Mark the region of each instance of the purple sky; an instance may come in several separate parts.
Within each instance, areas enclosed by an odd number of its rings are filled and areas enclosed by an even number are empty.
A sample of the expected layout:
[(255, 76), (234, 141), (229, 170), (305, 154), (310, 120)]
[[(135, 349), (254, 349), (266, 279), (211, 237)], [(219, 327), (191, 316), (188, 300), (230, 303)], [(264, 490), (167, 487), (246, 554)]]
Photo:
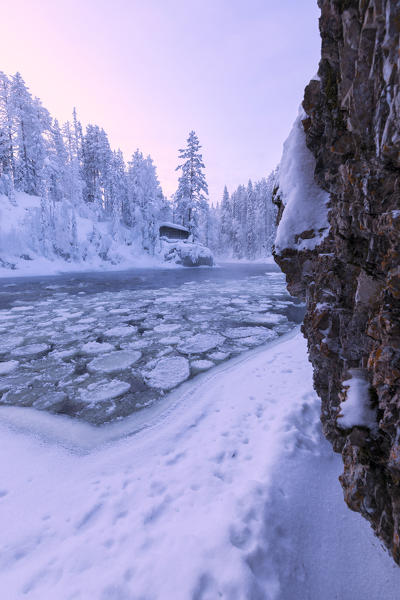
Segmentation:
[(1, 70), (10, 74), (19, 70), (35, 96), (40, 97), (53, 116), (63, 121), (69, 118), (74, 104), (83, 123), (96, 122), (107, 131), (112, 147), (121, 147), (127, 159), (137, 147), (154, 158), (164, 192), (170, 195), (176, 188), (177, 150), (184, 145), (190, 128), (196, 131), (202, 144), (211, 201), (220, 199), (225, 182), (231, 192), (238, 184), (267, 175), (278, 164), (283, 143), (295, 118), (305, 85), (317, 69), (320, 46), (318, 27), (319, 12), (316, 0), (39, 0), (16, 0), (3, 7), (0, 42)]

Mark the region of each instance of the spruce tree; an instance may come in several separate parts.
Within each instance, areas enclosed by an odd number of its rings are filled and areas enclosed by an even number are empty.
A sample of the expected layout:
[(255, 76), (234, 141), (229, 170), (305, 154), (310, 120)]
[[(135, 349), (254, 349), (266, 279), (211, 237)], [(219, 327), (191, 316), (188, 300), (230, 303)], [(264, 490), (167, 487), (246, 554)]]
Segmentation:
[(195, 239), (199, 238), (200, 234), (199, 227), (202, 216), (207, 212), (208, 206), (208, 188), (205, 176), (203, 171), (205, 168), (200, 151), (201, 147), (197, 136), (194, 131), (190, 131), (186, 148), (179, 150), (179, 159), (182, 161), (176, 169), (181, 171), (178, 183), (178, 188), (174, 196), (174, 218), (180, 224), (188, 228)]
[(249, 180), (247, 188), (247, 192), (246, 217), (246, 258), (254, 261), (256, 254), (256, 248), (257, 236), (256, 229), (257, 225), (256, 220), (256, 199), (255, 194), (251, 180)]

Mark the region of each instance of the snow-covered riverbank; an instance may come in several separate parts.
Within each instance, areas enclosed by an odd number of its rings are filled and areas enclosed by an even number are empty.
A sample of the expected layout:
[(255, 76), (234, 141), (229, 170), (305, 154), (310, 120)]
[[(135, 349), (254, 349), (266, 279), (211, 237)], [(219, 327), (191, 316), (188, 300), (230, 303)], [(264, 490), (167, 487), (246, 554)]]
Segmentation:
[(167, 600), (210, 599), (358, 600), (397, 599), (400, 574), (369, 531), (367, 524), (345, 507), (337, 477), (340, 471), (340, 460), (322, 440), (318, 423), (318, 401), (312, 388), (312, 377), (303, 338), (298, 334), (209, 375), (192, 387), (187, 385), (178, 401), (147, 429), (83, 454), (79, 443), (75, 451), (67, 450), (40, 433), (40, 427), (20, 429), (7, 425), (0, 410), (2, 450), (0, 504), (2, 543), (0, 570), (3, 596), (10, 599), (104, 600), (147, 599)]
[[(116, 272), (136, 268), (167, 269), (185, 268), (174, 263), (167, 263), (158, 258), (143, 254), (135, 256), (126, 253), (126, 256), (120, 258), (120, 262), (116, 263), (108, 262), (95, 258), (88, 261), (76, 262), (68, 262), (59, 258), (48, 258), (36, 256), (30, 260), (19, 259), (14, 261), (15, 268), (0, 265), (0, 279), (49, 276), (62, 274), (89, 273), (95, 272), (102, 273)], [(7, 261), (9, 265), (12, 261)]]

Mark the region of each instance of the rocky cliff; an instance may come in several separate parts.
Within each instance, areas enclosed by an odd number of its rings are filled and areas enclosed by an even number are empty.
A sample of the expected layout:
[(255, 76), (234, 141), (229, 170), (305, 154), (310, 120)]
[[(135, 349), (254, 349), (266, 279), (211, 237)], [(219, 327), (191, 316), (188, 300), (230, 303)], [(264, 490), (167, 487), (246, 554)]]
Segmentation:
[[(400, 119), (399, 62), (400, 2), (393, 0), (319, 0), (322, 47), (317, 79), (311, 81), (305, 89), (302, 122), (306, 144), (315, 159), (314, 180), (320, 188), (329, 194), (329, 232), (320, 240), (314, 224), (296, 235), (296, 241), (317, 239), (318, 244), (293, 244), (277, 248), (276, 259), (287, 276), (289, 291), (306, 301), (307, 309), (303, 330), (308, 342), (310, 359), (313, 365), (315, 387), (322, 400), (321, 417), (325, 434), (337, 452), (343, 453), (344, 470), (341, 480), (347, 505), (365, 517), (400, 565)], [(313, 210), (312, 203), (304, 212)]]

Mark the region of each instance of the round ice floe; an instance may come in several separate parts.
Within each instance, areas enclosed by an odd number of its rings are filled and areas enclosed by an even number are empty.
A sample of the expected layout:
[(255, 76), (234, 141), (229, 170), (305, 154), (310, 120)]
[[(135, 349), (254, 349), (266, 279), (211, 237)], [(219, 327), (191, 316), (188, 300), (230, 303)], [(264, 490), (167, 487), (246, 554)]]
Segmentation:
[(64, 392), (60, 391), (51, 391), (45, 393), (39, 398), (33, 402), (32, 406), (37, 409), (41, 410), (50, 408), (55, 405), (66, 400), (67, 396)]
[(67, 317), (60, 316), (58, 317), (52, 318), (50, 322), (51, 324), (62, 323), (68, 320), (68, 318)]
[(189, 321), (196, 324), (197, 323), (206, 322), (212, 320), (216, 320), (216, 317), (217, 313), (213, 312), (214, 313), (210, 313), (204, 314), (198, 313), (190, 315), (187, 316), (188, 321)]
[(83, 312), (79, 311), (74, 312), (73, 310), (71, 311), (67, 309), (59, 309), (55, 312), (58, 314), (62, 316), (66, 316), (68, 318), (73, 319), (82, 316)]
[(0, 337), (0, 354), (6, 353), (10, 352), (23, 343), (25, 338), (21, 336), (6, 335)]
[(253, 336), (264, 336), (268, 338), (269, 334), (268, 330), (262, 327), (238, 327), (236, 328), (230, 328), (225, 331), (224, 334), (227, 337), (235, 339), (246, 338)]
[(177, 329), (179, 329), (180, 325), (176, 323), (164, 323), (166, 324), (161, 324), (154, 327), (154, 330), (161, 333), (169, 333), (174, 331)]
[(181, 340), (181, 338), (177, 336), (171, 336), (167, 337), (161, 338), (157, 341), (161, 344), (168, 345), (173, 345), (178, 344)]
[(80, 333), (88, 331), (92, 329), (92, 325), (88, 324), (76, 324), (78, 325), (68, 326), (67, 327), (67, 331), (70, 333)]
[(145, 377), (146, 382), (150, 387), (162, 390), (169, 390), (175, 387), (187, 379), (190, 373), (189, 368), (189, 362), (183, 357), (170, 357), (168, 358), (163, 358), (157, 362), (155, 366)]
[(128, 392), (130, 388), (130, 384), (126, 382), (118, 380), (113, 380), (106, 382), (102, 381), (91, 385), (86, 389), (81, 391), (80, 395), (81, 399), (89, 404), (96, 404), (96, 403), (114, 399)]
[(18, 367), (19, 363), (18, 361), (12, 360), (11, 361), (1, 362), (0, 363), (0, 375), (6, 375), (12, 372)]
[(138, 351), (121, 350), (110, 353), (94, 359), (88, 364), (88, 370), (93, 373), (99, 372), (110, 373), (122, 371), (129, 368), (140, 359), (142, 354)]
[(48, 345), (43, 343), (39, 344), (31, 344), (19, 347), (14, 349), (11, 353), (11, 355), (21, 357), (34, 357), (44, 353), (50, 349)]
[(78, 353), (78, 349), (74, 347), (70, 348), (68, 348), (64, 350), (54, 350), (47, 356), (52, 359), (57, 360), (61, 360), (70, 358), (74, 356)]
[[(5, 392), (11, 390), (17, 391), (18, 390), (25, 389), (31, 385), (33, 381), (32, 374), (16, 371), (18, 372), (13, 372), (7, 376), (7, 375), (0, 377), (0, 392)], [(4, 397), (1, 399), (4, 400)]]
[(111, 344), (106, 342), (102, 343), (96, 342), (88, 342), (82, 346), (81, 351), (83, 354), (90, 355), (94, 355), (98, 354), (111, 352), (115, 347)]
[(0, 321), (3, 322), (11, 321), (16, 319), (16, 315), (15, 314), (11, 314), (7, 312), (0, 312)]
[(228, 351), (228, 353), (224, 352), (217, 351), (208, 355), (213, 361), (220, 362), (229, 358), (230, 354)]
[(117, 326), (113, 328), (112, 328), (107, 331), (105, 331), (103, 335), (106, 337), (116, 337), (118, 338), (130, 336), (136, 333), (137, 332), (137, 328), (136, 327), (128, 326)]
[(256, 346), (264, 343), (268, 340), (270, 340), (275, 338), (279, 335), (274, 331), (270, 330), (267, 330), (267, 332), (259, 335), (246, 337), (247, 338), (240, 338), (240, 343), (245, 345), (246, 346)]
[(250, 323), (257, 325), (269, 325), (278, 324), (287, 321), (287, 317), (285, 315), (281, 314), (270, 313), (268, 314), (251, 315), (243, 319)]
[(18, 306), (11, 308), (11, 311), (14, 312), (24, 312), (30, 310), (34, 308), (34, 306), (30, 305), (28, 306)]
[(178, 346), (179, 352), (186, 354), (196, 354), (206, 352), (215, 348), (223, 343), (224, 339), (221, 335), (217, 334), (203, 334), (199, 333), (184, 342)]
[(205, 371), (214, 366), (214, 362), (207, 360), (197, 360), (191, 362), (190, 365), (194, 373)]
[(135, 350), (138, 349), (142, 349), (147, 347), (152, 343), (148, 340), (143, 339), (139, 339), (134, 341), (121, 344), (121, 348), (126, 349), (131, 349)]

